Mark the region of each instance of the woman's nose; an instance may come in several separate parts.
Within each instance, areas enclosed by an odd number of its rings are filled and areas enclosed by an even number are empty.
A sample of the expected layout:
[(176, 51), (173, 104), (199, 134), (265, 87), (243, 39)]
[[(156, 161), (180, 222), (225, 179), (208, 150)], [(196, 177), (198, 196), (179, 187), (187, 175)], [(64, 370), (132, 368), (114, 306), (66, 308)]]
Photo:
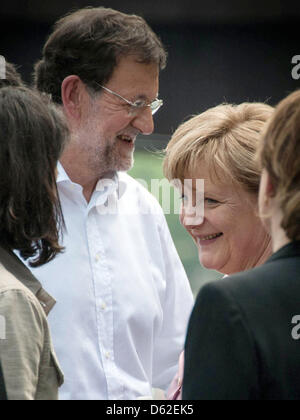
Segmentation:
[(203, 224), (204, 218), (203, 212), (198, 209), (197, 207), (188, 207), (190, 208), (183, 206), (181, 212), (180, 217), (180, 221), (181, 223), (185, 228), (190, 230), (199, 226)]

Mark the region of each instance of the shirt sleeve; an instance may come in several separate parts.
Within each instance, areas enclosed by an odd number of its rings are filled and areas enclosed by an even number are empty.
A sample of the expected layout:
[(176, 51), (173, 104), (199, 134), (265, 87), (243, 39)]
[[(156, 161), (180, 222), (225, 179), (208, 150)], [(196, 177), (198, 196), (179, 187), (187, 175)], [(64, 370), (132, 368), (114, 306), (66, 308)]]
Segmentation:
[(213, 282), (204, 286), (200, 291), (190, 320), (185, 349), (185, 365), (183, 387), (183, 399), (192, 400), (242, 400), (257, 399), (258, 391), (258, 373), (255, 348), (252, 335), (247, 326), (247, 321), (239, 307), (225, 287)]
[(38, 309), (38, 303), (24, 291), (20, 290), (8, 290), (0, 294), (0, 314), (3, 320), (2, 325), (3, 326), (2, 337), (0, 341), (0, 356), (7, 394), (9, 400), (35, 400), (39, 374), (39, 370), (40, 362), (43, 350), (44, 334), (44, 327), (42, 313), (41, 315), (42, 308)]
[(154, 349), (153, 380), (153, 386), (165, 390), (170, 386), (172, 380), (178, 369), (179, 356), (183, 350), (187, 327), (188, 322), (194, 301), (190, 285), (174, 244), (169, 231), (167, 223), (163, 215), (161, 215), (160, 229), (161, 247), (164, 262), (166, 286), (164, 301), (162, 305), (163, 313), (163, 322), (160, 334), (155, 343)]

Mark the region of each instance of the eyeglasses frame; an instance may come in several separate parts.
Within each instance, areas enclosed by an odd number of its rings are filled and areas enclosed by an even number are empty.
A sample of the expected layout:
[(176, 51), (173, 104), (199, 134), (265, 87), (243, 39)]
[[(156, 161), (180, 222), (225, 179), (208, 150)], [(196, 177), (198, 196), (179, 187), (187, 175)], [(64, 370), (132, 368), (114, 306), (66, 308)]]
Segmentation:
[[(163, 100), (161, 99), (156, 98), (155, 100), (148, 104), (146, 103), (138, 104), (131, 101), (125, 98), (119, 94), (104, 86), (97, 83), (98, 87), (99, 86), (106, 91), (115, 96), (121, 99), (126, 102), (126, 103), (132, 107), (131, 111), (128, 112), (132, 115), (144, 108), (148, 106), (151, 110), (152, 115), (153, 115), (160, 109), (163, 104)], [(154, 104), (158, 104), (156, 106), (156, 108)]]

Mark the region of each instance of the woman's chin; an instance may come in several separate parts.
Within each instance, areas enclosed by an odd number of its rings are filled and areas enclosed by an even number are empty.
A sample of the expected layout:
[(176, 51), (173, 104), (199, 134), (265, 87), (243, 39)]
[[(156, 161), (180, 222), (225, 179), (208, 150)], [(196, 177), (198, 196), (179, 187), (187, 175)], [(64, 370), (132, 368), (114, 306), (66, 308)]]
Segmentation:
[(225, 274), (224, 271), (226, 263), (226, 261), (224, 261), (224, 258), (220, 259), (216, 258), (217, 257), (216, 253), (205, 252), (201, 247), (198, 247), (198, 256), (200, 264), (203, 268), (210, 270), (212, 270)]
[(217, 262), (212, 260), (212, 259), (205, 257), (202, 255), (200, 250), (198, 256), (200, 264), (203, 268), (211, 270), (215, 270), (218, 271), (218, 269), (219, 265), (215, 263)]

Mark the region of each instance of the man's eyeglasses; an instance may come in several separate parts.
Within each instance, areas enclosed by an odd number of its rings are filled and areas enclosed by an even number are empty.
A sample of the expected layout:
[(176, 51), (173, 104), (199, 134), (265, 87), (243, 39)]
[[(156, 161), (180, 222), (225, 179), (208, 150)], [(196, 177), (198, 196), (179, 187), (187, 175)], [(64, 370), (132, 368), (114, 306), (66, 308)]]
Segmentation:
[(143, 100), (138, 100), (134, 102), (132, 102), (115, 92), (106, 87), (99, 84), (98, 84), (101, 88), (113, 95), (114, 95), (119, 98), (126, 102), (130, 106), (129, 111), (128, 110), (129, 115), (134, 116), (138, 114), (141, 110), (147, 107), (151, 108), (152, 115), (154, 115), (159, 109), (163, 104), (163, 100), (156, 98), (153, 102), (149, 103)]

